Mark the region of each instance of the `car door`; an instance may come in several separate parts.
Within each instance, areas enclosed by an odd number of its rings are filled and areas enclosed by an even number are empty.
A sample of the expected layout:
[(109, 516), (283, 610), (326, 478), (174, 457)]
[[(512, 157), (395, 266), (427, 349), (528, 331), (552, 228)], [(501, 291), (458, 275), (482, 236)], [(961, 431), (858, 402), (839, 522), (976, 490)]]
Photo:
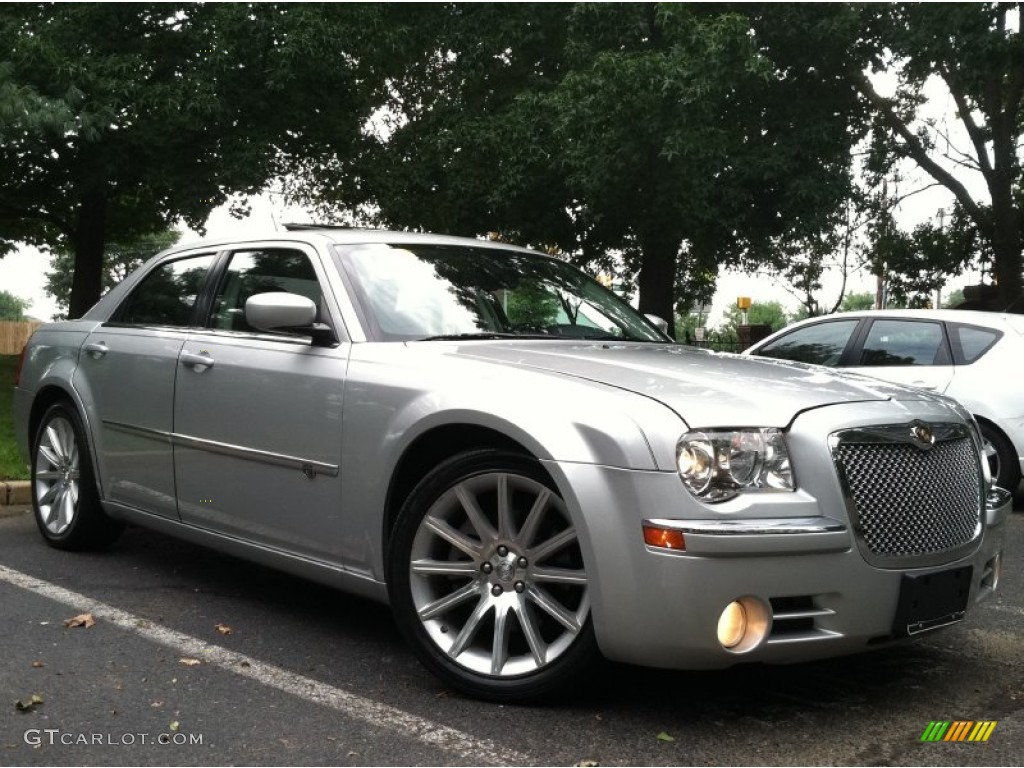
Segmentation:
[(183, 522), (308, 557), (327, 560), (337, 556), (340, 536), (340, 484), (342, 401), (350, 344), (314, 345), (308, 336), (261, 331), (246, 324), (245, 301), (257, 293), (285, 291), (310, 297), (320, 307), (320, 321), (337, 327), (321, 258), (311, 246), (271, 244), (234, 249), (224, 258), (206, 327), (190, 333), (181, 354), (174, 403), (175, 441), (174, 455), (179, 509)]
[(954, 376), (954, 367), (944, 324), (937, 320), (894, 318), (872, 318), (860, 338), (848, 365), (848, 369), (894, 382), (941, 393), (947, 390)]
[(130, 292), (109, 320), (86, 338), (72, 382), (88, 406), (96, 446), (102, 495), (105, 499), (166, 517), (177, 518), (172, 445), (173, 421), (173, 399), (178, 357), (194, 319), (197, 301), (216, 254), (208, 252), (168, 258), (151, 268)]

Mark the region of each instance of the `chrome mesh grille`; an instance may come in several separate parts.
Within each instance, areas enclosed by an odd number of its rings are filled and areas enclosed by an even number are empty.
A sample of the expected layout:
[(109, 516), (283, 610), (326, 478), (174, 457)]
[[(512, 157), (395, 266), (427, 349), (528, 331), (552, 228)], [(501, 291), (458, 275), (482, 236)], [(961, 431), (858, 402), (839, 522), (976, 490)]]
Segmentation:
[(905, 442), (879, 443), (841, 442), (833, 447), (833, 456), (847, 490), (854, 503), (855, 529), (870, 553), (882, 557), (912, 557), (939, 553), (955, 549), (971, 542), (980, 532), (981, 498), (980, 469), (974, 444), (968, 436), (937, 443), (927, 451)]

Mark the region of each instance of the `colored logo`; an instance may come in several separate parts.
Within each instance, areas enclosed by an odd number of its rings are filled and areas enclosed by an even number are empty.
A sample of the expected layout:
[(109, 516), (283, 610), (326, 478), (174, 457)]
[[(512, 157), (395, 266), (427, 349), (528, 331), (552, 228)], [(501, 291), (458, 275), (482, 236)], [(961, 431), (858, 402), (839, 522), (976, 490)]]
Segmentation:
[(937, 742), (941, 741), (950, 742), (987, 742), (997, 724), (997, 721), (930, 721), (919, 740), (925, 742)]

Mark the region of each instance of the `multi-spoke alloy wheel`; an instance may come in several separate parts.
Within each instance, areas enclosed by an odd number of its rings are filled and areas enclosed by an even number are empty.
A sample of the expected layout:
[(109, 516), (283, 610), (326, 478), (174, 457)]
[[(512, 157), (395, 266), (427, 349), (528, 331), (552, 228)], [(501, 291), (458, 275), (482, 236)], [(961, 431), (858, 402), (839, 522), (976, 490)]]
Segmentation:
[(49, 544), (62, 549), (83, 549), (104, 546), (116, 539), (124, 526), (110, 519), (101, 508), (92, 472), (88, 448), (77, 412), (69, 405), (58, 403), (46, 410), (37, 431), (33, 449), (32, 482), (34, 510), (39, 529)]
[(1015, 452), (1008, 440), (996, 429), (985, 422), (981, 421), (979, 425), (983, 440), (983, 449), (990, 468), (991, 475), (996, 484), (1012, 493), (1016, 492), (1021, 480), (1020, 466)]
[(589, 615), (588, 580), (577, 532), (564, 503), (535, 461), (491, 450), (460, 455), (436, 468), (413, 492), (397, 523), (390, 564), (390, 586), (399, 622), (428, 666), (455, 687), (475, 695), (507, 700), (542, 696), (593, 658), (595, 646)]
[(35, 455), (35, 490), (40, 521), (54, 536), (64, 533), (72, 523), (78, 505), (80, 475), (78, 446), (71, 423), (63, 416), (55, 416), (46, 425), (40, 436)]

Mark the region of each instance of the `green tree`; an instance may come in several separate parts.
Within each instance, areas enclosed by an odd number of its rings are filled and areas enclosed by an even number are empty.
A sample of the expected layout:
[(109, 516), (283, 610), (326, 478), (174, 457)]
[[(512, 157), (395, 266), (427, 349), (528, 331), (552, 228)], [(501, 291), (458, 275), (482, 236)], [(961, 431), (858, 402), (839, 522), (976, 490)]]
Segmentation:
[[(791, 19), (803, 12), (788, 9), (756, 19), (739, 9), (693, 4), (465, 4), (431, 6), (396, 52), (386, 90), (387, 106), (355, 161), (317, 168), (294, 190), (300, 197), (349, 211), (371, 203), (381, 223), (473, 235), (495, 230), (512, 240), (558, 250), (581, 262), (603, 267), (615, 252), (625, 259), (625, 278), (638, 280), (640, 309), (671, 320), (691, 275), (717, 275), (718, 265), (767, 261), (781, 241), (819, 231), (848, 195), (851, 131), (846, 117), (856, 106), (852, 89), (840, 86), (846, 70), (832, 61), (812, 66), (806, 54), (812, 42), (787, 30)], [(692, 290), (707, 292), (703, 278)]]
[(26, 319), (25, 310), (29, 308), (32, 302), (20, 298), (4, 290), (0, 290), (0, 320), (7, 321), (20, 321)]
[(23, 242), (75, 254), (69, 314), (76, 318), (101, 295), (104, 245), (172, 226), (179, 218), (199, 230), (212, 209), (240, 194), (256, 193), (271, 176), (292, 166), (294, 156), (315, 156), (328, 134), (334, 153), (359, 136), (361, 117), (355, 105), (355, 61), (345, 48), (378, 12), (372, 5), (210, 4), (29, 3), (0, 5), (0, 196), (0, 252)]
[(966, 300), (962, 289), (956, 289), (942, 296), (942, 308), (956, 308)]
[[(869, 170), (882, 177), (904, 158), (912, 161), (954, 196), (958, 215), (964, 219), (960, 239), (977, 235), (991, 252), (1001, 307), (1024, 313), (1024, 277), (1022, 273), (1022, 250), (1024, 246), (1024, 187), (1018, 150), (1024, 130), (1024, 41), (1019, 30), (1021, 7), (1013, 3), (962, 3), (930, 4), (903, 3), (854, 6), (861, 17), (862, 36), (849, 49), (850, 77), (873, 116), (875, 126)], [(927, 82), (937, 76), (948, 89), (961, 127), (969, 138), (969, 147), (955, 147), (942, 123), (919, 119)], [(883, 95), (866, 73), (867, 69), (896, 77), (897, 88), (892, 96)], [(911, 245), (926, 246), (933, 233), (923, 230), (908, 236)], [(982, 181), (986, 194), (975, 197), (965, 177), (973, 174)], [(892, 248), (914, 259), (914, 248), (898, 242)], [(956, 265), (964, 254), (954, 246), (949, 261)], [(935, 275), (934, 264), (927, 264), (924, 273)], [(926, 257), (919, 248), (915, 257), (924, 263)], [(919, 289), (913, 285), (905, 294), (910, 295)]]
[[(773, 331), (780, 330), (790, 321), (788, 315), (782, 304), (777, 301), (753, 302), (747, 312), (747, 325), (770, 325)], [(719, 328), (723, 332), (735, 334), (736, 330), (743, 322), (743, 312), (735, 305), (728, 309)]]
[(865, 310), (872, 309), (875, 304), (875, 295), (871, 292), (860, 292), (848, 294), (844, 297), (838, 310), (843, 312)]
[[(108, 243), (105, 249), (102, 278), (102, 294), (106, 292), (145, 262), (145, 260), (159, 252), (176, 244), (181, 236), (178, 232), (168, 230), (141, 236), (128, 243)], [(56, 300), (59, 312), (55, 317), (62, 319), (67, 317), (72, 288), (72, 277), (74, 269), (74, 254), (65, 250), (57, 250), (51, 255), (50, 268), (46, 275), (45, 292)]]

